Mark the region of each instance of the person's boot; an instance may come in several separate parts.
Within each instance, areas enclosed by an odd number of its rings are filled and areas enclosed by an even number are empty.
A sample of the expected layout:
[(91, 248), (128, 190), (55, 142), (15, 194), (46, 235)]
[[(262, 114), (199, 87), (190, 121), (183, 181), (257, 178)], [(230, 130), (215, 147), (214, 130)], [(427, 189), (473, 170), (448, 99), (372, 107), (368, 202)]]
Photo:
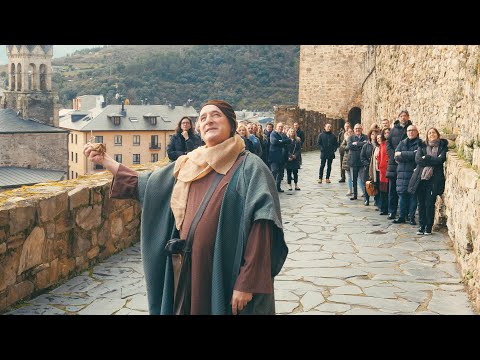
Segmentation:
[(417, 231), (416, 234), (419, 235), (424, 235), (425, 229), (423, 226), (420, 226)]
[(292, 186), (293, 185), (289, 184), (288, 183), (289, 187), (288, 191), (293, 191)]
[(322, 181), (321, 177), (319, 180), (318, 178), (318, 184), (322, 184), (323, 179)]
[(331, 182), (327, 177), (326, 182), (327, 183), (331, 183)]
[(411, 225), (417, 225), (416, 220), (415, 222), (415, 217), (411, 217), (409, 223)]
[(396, 216), (396, 215), (392, 213), (386, 218), (389, 220), (395, 220)]
[(357, 195), (354, 194), (350, 199), (351, 200), (357, 200)]
[(400, 217), (397, 219), (392, 221), (392, 223), (397, 224), (406, 223), (406, 219), (404, 217)]
[(364, 205), (367, 206), (369, 206), (369, 199), (368, 197), (365, 201)]
[(431, 235), (432, 233), (432, 227), (431, 225), (427, 225), (425, 229), (425, 233), (423, 234), (427, 235)]
[(285, 191), (281, 189), (280, 184), (277, 184), (277, 190), (280, 194), (281, 193)]
[(345, 178), (343, 178), (339, 180), (339, 183), (345, 183), (346, 182)]
[(295, 189), (296, 191), (300, 191), (301, 190), (298, 186), (296, 182), (295, 185)]

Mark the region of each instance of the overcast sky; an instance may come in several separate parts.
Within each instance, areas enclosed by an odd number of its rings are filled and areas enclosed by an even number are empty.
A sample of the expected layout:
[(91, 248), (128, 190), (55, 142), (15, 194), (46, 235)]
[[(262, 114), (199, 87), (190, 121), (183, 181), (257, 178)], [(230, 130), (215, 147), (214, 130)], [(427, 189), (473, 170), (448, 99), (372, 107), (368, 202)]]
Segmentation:
[[(53, 52), (53, 56), (54, 58), (61, 57), (65, 56), (66, 54), (71, 53), (77, 50), (85, 48), (92, 48), (97, 47), (103, 45), (54, 45)], [(8, 63), (6, 52), (6, 45), (1, 45), (0, 48), (0, 65), (4, 65)]]

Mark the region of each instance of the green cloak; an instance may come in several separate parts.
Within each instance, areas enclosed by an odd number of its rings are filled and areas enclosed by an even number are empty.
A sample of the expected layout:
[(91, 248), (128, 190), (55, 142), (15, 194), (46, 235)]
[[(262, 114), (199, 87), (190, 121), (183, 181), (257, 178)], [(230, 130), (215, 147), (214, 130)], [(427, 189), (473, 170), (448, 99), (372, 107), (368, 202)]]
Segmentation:
[[(284, 238), (279, 199), (274, 179), (270, 171), (260, 158), (247, 152), (243, 162), (237, 167), (227, 187), (222, 202), (214, 249), (213, 261), (211, 314), (227, 315), (232, 313), (230, 302), (235, 282), (238, 276), (248, 235), (255, 220), (268, 220), (272, 222), (271, 266), (272, 278), (280, 272), (288, 252)], [(164, 246), (169, 239), (178, 237), (173, 214), (170, 208), (170, 201), (175, 179), (173, 175), (174, 162), (165, 167), (139, 175), (138, 192), (142, 208), (141, 223), (141, 246), (150, 314), (173, 314), (173, 270), (171, 260), (164, 251)], [(274, 314), (274, 294), (254, 294), (254, 296), (242, 313), (249, 314)]]

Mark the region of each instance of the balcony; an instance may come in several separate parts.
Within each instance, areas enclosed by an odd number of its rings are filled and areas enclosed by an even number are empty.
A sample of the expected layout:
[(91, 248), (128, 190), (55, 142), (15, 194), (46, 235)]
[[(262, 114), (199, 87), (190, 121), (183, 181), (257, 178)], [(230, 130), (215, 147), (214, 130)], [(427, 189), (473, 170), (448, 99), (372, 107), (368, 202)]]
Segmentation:
[(149, 149), (152, 150), (160, 150), (161, 148), (161, 144), (157, 143), (149, 143)]

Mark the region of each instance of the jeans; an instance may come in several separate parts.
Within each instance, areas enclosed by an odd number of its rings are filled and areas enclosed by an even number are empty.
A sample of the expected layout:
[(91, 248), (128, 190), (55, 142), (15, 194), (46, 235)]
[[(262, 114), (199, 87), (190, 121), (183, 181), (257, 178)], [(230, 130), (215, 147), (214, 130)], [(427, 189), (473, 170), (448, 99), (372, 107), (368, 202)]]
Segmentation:
[(354, 196), (357, 196), (358, 192), (357, 183), (360, 188), (364, 191), (364, 176), (363, 167), (353, 166), (355, 167), (350, 167), (351, 174), (352, 178), (352, 181)]
[(410, 219), (415, 217), (415, 215), (417, 204), (417, 199), (415, 194), (411, 194), (407, 192), (403, 193), (398, 194), (399, 198), (399, 202), (400, 210), (399, 218)]
[(326, 162), (327, 164), (326, 180), (330, 178), (331, 171), (331, 167), (333, 159), (328, 159), (322, 158), (321, 160), (321, 164), (319, 172), (319, 179), (322, 179), (325, 166)]

